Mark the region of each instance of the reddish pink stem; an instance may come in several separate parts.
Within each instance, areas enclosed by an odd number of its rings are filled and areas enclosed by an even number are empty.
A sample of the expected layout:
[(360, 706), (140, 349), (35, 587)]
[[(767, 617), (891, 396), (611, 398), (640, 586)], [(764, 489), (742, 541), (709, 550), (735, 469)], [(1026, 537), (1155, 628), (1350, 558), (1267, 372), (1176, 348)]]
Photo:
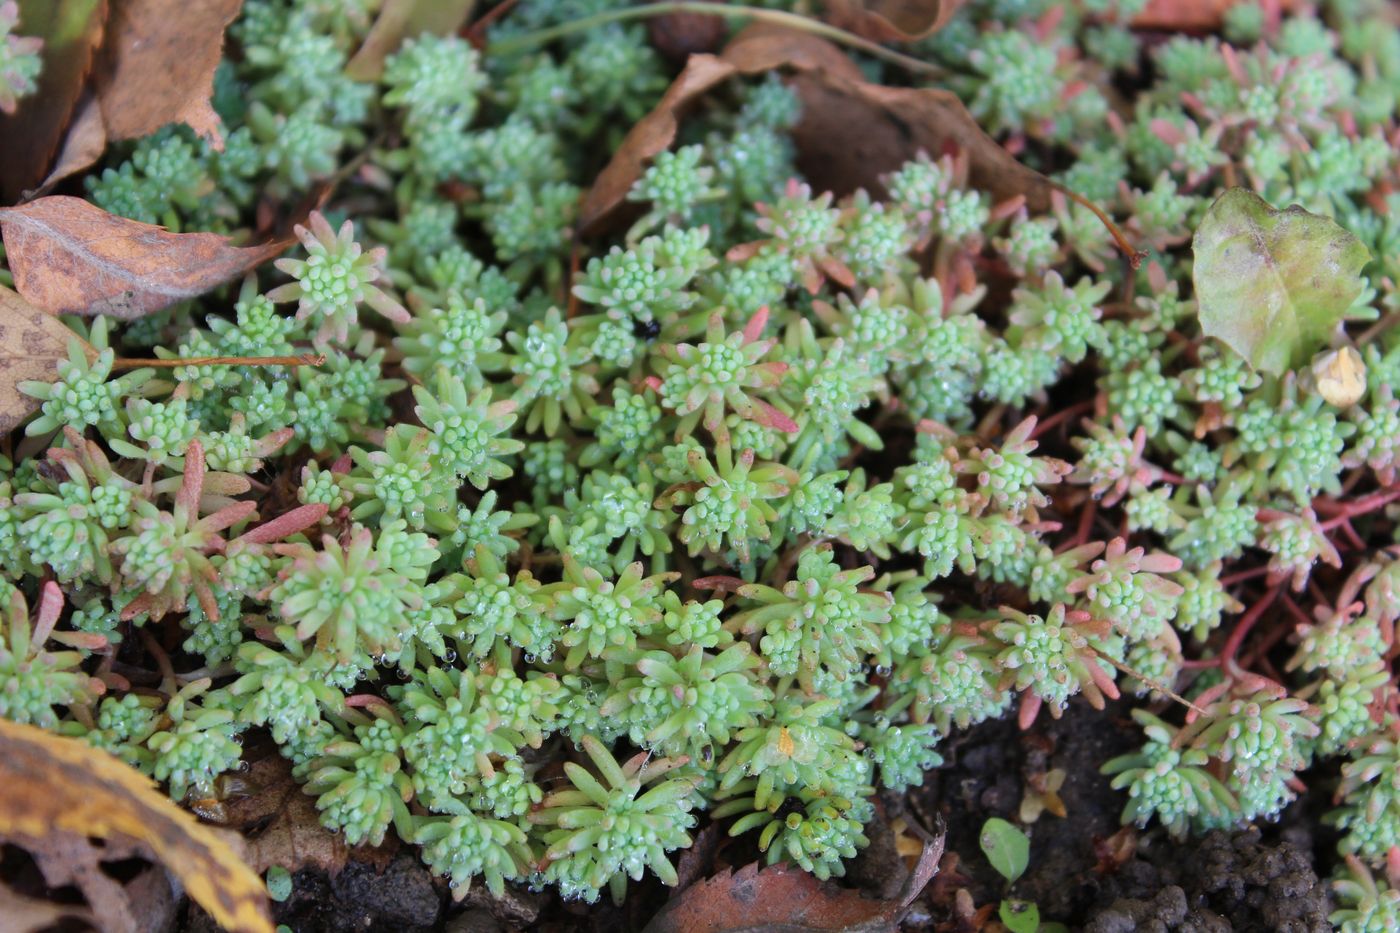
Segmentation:
[(1246, 636), (1261, 617), (1283, 591), (1281, 584), (1271, 589), (1240, 618), (1220, 654), (1220, 663), (1227, 666), (1233, 662)]

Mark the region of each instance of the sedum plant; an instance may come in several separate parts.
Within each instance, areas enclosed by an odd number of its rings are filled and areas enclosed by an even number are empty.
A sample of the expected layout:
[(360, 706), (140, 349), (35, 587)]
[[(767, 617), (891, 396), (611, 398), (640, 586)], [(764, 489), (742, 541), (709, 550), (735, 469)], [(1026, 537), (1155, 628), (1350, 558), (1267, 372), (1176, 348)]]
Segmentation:
[[(329, 826), (357, 845), (399, 837), (463, 898), (473, 886), (541, 885), (589, 902), (650, 875), (670, 883), (693, 830), (714, 822), (768, 859), (832, 878), (870, 841), (876, 794), (916, 786), (941, 765), (945, 737), (1006, 715), (1091, 717), (1111, 699), (1141, 727), (1140, 747), (1100, 763), (1132, 822), (1177, 836), (1275, 817), (1306, 793), (1339, 831), (1335, 922), (1344, 929), (1383, 929), (1395, 912), (1395, 643), (1400, 612), (1395, 385), (1400, 382), (1395, 134), (1400, 53), (1377, 4), (1356, 0), (1272, 11), (1236, 4), (1220, 33), (1144, 41), (1128, 4), (1082, 4), (1061, 17), (1023, 3), (963, 3), (939, 32), (908, 44), (998, 140), (1065, 190), (1003, 186), (978, 147), (919, 152), (838, 197), (810, 179), (800, 91), (771, 75), (718, 82), (616, 196), (631, 214), (591, 218), (584, 192), (675, 71), (638, 24), (594, 24), (578, 4), (521, 4), (494, 20), (484, 49), (461, 37), (408, 36), (372, 83), (347, 67), (370, 33), (374, 3), (246, 0), (215, 81), (223, 150), (178, 127), (115, 145), (82, 186), (108, 212), (248, 242), (275, 212), (314, 190), (328, 192), (289, 255), (243, 281), (133, 321), (62, 319), (75, 338), (51, 375), (18, 386), (36, 408), (0, 457), (0, 715), (85, 738), (192, 800), (224, 793), (245, 733), (269, 734)], [(30, 92), (40, 60), (13, 3), (0, 3), (0, 111)], [(859, 52), (867, 77), (897, 84), (903, 73)], [(324, 359), (291, 367), (246, 363), (259, 355)], [(1118, 263), (1114, 235), (1148, 254)]]

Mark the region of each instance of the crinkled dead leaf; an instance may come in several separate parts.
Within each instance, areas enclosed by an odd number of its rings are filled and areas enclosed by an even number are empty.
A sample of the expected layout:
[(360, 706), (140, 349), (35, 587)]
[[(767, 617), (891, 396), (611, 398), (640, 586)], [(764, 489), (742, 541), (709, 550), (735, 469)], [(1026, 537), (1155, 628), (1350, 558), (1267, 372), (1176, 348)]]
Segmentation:
[(811, 874), (787, 863), (764, 868), (752, 863), (736, 871), (726, 870), (706, 880), (696, 882), (673, 898), (646, 927), (646, 933), (725, 933), (742, 930), (779, 929), (792, 933), (803, 931), (845, 931), (849, 933), (879, 933), (896, 930), (905, 912), (936, 872), (944, 849), (943, 836), (927, 841), (898, 898), (880, 901), (814, 878)]
[(220, 821), (243, 834), (243, 857), (254, 871), (261, 873), (276, 865), (293, 872), (306, 868), (315, 868), (334, 876), (344, 868), (350, 851), (342, 835), (332, 833), (321, 824), (313, 797), (307, 795), (292, 777), (290, 763), (273, 749), (266, 754), (252, 759), (249, 771), (237, 776), (247, 792), (225, 801)]
[[(142, 843), (120, 834), (105, 838), (91, 838), (76, 833), (55, 831), (40, 838), (18, 835), (0, 838), (26, 851), (34, 861), (49, 893), (55, 893), (70, 887), (80, 890), (92, 917), (101, 918), (100, 929), (114, 933), (133, 933), (170, 928), (178, 903), (167, 871), (155, 863), (150, 849)], [(129, 866), (118, 874), (110, 866), (139, 859), (152, 863), (131, 877)], [(36, 899), (26, 899), (25, 908), (38, 916), (44, 906), (61, 909), (59, 905)], [(11, 916), (2, 912), (8, 931)], [(31, 929), (49, 929), (48, 924)], [(0, 906), (5, 902), (0, 890)]]
[(119, 760), (76, 739), (60, 737), (33, 727), (0, 720), (0, 835), (42, 840), (57, 832), (104, 839), (122, 837), (144, 844), (183, 884), (192, 898), (225, 928), (236, 933), (271, 933), (272, 927), (263, 882), (218, 837), (156, 789), (153, 782)]
[(81, 928), (97, 928), (91, 911), (82, 905), (62, 904), (26, 896), (17, 892), (0, 882), (0, 916), (5, 918), (6, 928), (13, 933), (38, 933), (56, 928), (63, 924), (77, 924)]
[(1297, 205), (1278, 211), (1247, 188), (1231, 188), (1210, 206), (1193, 238), (1193, 280), (1203, 332), (1225, 342), (1255, 368), (1276, 375), (1306, 363), (1316, 351), (1326, 345), (1365, 284), (1360, 272), (1370, 258), (1369, 251), (1358, 239), (1329, 218), (1309, 213)]
[(138, 138), (172, 123), (184, 123), (221, 148), (220, 121), (211, 104), (214, 72), (222, 56), (225, 30), (239, 12), (243, 0), (112, 0), (112, 10), (95, 85), (108, 137), (112, 140)]
[(57, 379), (57, 363), (68, 357), (70, 342), (77, 341), (89, 358), (96, 358), (96, 351), (54, 316), (34, 307), (10, 289), (0, 286), (0, 435), (8, 433), (36, 411), (41, 402), (20, 392), (17, 385), (30, 380), (53, 382)]
[(405, 38), (424, 34), (449, 35), (457, 32), (467, 21), (475, 5), (475, 0), (387, 0), (361, 47), (347, 64), (346, 72), (349, 77), (361, 81), (377, 80), (382, 74), (386, 58), (399, 48)]
[(108, 8), (107, 0), (20, 0), (20, 31), (25, 35), (43, 38), (42, 65), (36, 92), (22, 99), (14, 115), (0, 114), (0, 195), (9, 204), (45, 178), (82, 92), (103, 35)]
[(858, 68), (832, 43), (803, 32), (757, 23), (740, 32), (719, 56), (694, 55), (655, 108), (632, 129), (588, 193), (580, 212), (580, 230), (596, 233), (624, 202), (628, 191), (655, 155), (673, 143), (684, 108), (729, 77), (786, 69), (796, 73), (792, 85), (803, 101), (802, 120), (793, 132), (799, 166), (814, 188), (844, 194), (859, 188), (882, 193), (879, 176), (895, 170), (922, 150), (935, 157), (952, 148), (969, 153), (971, 182), (1001, 200), (1021, 195), (1033, 210), (1048, 209), (1053, 182), (1023, 165), (982, 130), (954, 93), (940, 89), (884, 87), (864, 81)]
[(0, 209), (0, 227), (17, 291), (33, 304), (53, 314), (106, 315), (129, 321), (202, 294), (243, 274), (283, 251), (290, 241), (281, 239), (250, 248), (234, 247), (226, 237), (210, 233), (172, 233), (161, 227), (115, 216), (79, 198), (51, 195), (15, 208)]
[(962, 4), (962, 0), (826, 0), (827, 14), (825, 18), (834, 25), (876, 42), (909, 42), (925, 38), (942, 28)]

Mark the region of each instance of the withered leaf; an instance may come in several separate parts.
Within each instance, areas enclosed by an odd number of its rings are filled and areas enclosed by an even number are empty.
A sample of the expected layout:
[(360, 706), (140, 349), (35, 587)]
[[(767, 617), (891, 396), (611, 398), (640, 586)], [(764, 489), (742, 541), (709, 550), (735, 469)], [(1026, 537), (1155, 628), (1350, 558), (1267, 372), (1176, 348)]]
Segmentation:
[(153, 782), (119, 760), (76, 739), (57, 736), (34, 727), (0, 720), (0, 834), (42, 839), (56, 832), (101, 838), (125, 837), (143, 844), (184, 884), (191, 897), (225, 928), (240, 933), (269, 933), (273, 930), (263, 883), (219, 838), (156, 789)]
[(962, 0), (826, 0), (827, 14), (825, 18), (834, 25), (876, 42), (910, 42), (927, 37), (942, 28), (962, 4)]
[(51, 169), (38, 188), (31, 192), (26, 192), (26, 197), (42, 196), (61, 181), (91, 167), (102, 155), (107, 145), (107, 137), (99, 103), (91, 94), (87, 94), (79, 102), (65, 138)]
[(0, 883), (0, 915), (6, 918), (7, 927), (15, 933), (36, 933), (54, 928), (65, 922), (83, 924), (89, 928), (96, 928), (92, 913), (82, 905), (61, 904), (25, 896)]
[(79, 198), (51, 195), (14, 208), (0, 209), (0, 227), (17, 291), (32, 303), (53, 314), (108, 315), (129, 321), (204, 293), (239, 276), (283, 251), (290, 241), (283, 239), (248, 248), (234, 247), (226, 237), (210, 233), (172, 233), (162, 228), (113, 215)]
[(6, 434), (39, 408), (40, 401), (18, 391), (19, 383), (31, 380), (54, 382), (57, 377), (56, 363), (67, 358), (70, 342), (76, 340), (90, 358), (96, 358), (96, 351), (55, 317), (34, 307), (10, 289), (0, 286), (0, 435)]
[(11, 203), (43, 179), (59, 146), (94, 62), (96, 50), (102, 38), (108, 9), (107, 0), (20, 0), (20, 29), (24, 35), (43, 38), (42, 65), (36, 93), (22, 99), (14, 114), (0, 114), (0, 193), (4, 203)]
[[(108, 873), (104, 865), (138, 858), (152, 861), (153, 857), (148, 847), (123, 835), (94, 839), (71, 832), (52, 832), (39, 839), (17, 834), (1, 839), (27, 851), (34, 860), (50, 892), (74, 886), (81, 891), (92, 914), (102, 919), (101, 928), (116, 933), (131, 933), (167, 927), (176, 907), (170, 881), (164, 869), (154, 864), (124, 883)], [(38, 913), (45, 901), (30, 901), (28, 907)]]
[(786, 863), (761, 869), (755, 862), (736, 871), (728, 869), (704, 881), (696, 882), (671, 900), (646, 928), (646, 933), (726, 933), (743, 930), (772, 929), (793, 933), (804, 931), (845, 931), (849, 933), (881, 933), (896, 930), (904, 913), (935, 873), (944, 848), (942, 836), (926, 842), (917, 863), (895, 900), (868, 899), (858, 892), (821, 881), (801, 869)]
[(293, 780), (290, 763), (274, 750), (264, 749), (267, 753), (258, 758), (253, 751), (250, 770), (239, 778), (249, 791), (248, 795), (227, 801), (222, 822), (244, 834), (243, 856), (253, 870), (261, 874), (274, 865), (294, 872), (304, 868), (316, 868), (332, 876), (344, 869), (350, 851), (342, 835), (332, 833), (321, 824), (314, 800)]
[(364, 81), (376, 80), (382, 75), (385, 59), (399, 48), (404, 39), (426, 33), (440, 35), (448, 35), (456, 32), (466, 23), (475, 5), (475, 0), (387, 0), (384, 6), (361, 47), (347, 64), (346, 74), (355, 80)]
[(784, 66), (829, 70), (856, 80), (861, 76), (859, 70), (835, 45), (794, 30), (749, 27), (732, 40), (720, 56), (694, 54), (655, 107), (633, 127), (589, 191), (580, 210), (579, 227), (585, 233), (593, 232), (623, 203), (630, 188), (643, 173), (649, 160), (672, 145), (678, 131), (681, 112), (691, 103), (730, 77), (740, 74), (757, 74)]
[(211, 105), (214, 72), (222, 56), (225, 29), (238, 14), (243, 0), (114, 0), (95, 84), (108, 136), (112, 141), (141, 137), (172, 123), (183, 123), (221, 147), (220, 120)]
[(621, 204), (650, 159), (675, 141), (680, 110), (731, 76), (760, 74), (781, 67), (796, 72), (793, 85), (803, 102), (802, 120), (793, 132), (799, 166), (817, 190), (831, 190), (841, 195), (862, 187), (880, 194), (879, 176), (895, 170), (922, 150), (935, 157), (952, 148), (969, 153), (971, 182), (1001, 200), (1022, 194), (1033, 209), (1047, 210), (1054, 183), (1020, 163), (980, 128), (955, 94), (942, 89), (885, 87), (864, 81), (857, 67), (832, 43), (809, 34), (766, 24), (754, 24), (741, 31), (719, 56), (695, 55), (653, 110), (634, 126), (590, 190), (580, 211), (580, 228), (585, 234), (597, 232)]

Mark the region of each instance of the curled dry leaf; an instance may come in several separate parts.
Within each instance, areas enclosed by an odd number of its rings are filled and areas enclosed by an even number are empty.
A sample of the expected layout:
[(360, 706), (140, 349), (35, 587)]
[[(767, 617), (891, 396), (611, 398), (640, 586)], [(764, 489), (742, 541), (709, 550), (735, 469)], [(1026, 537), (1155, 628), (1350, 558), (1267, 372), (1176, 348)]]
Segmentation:
[(927, 37), (942, 28), (962, 4), (962, 0), (827, 0), (827, 18), (832, 24), (868, 39), (879, 42), (910, 42)]
[(210, 233), (171, 233), (164, 228), (118, 217), (76, 197), (48, 196), (15, 208), (0, 209), (0, 227), (17, 291), (33, 304), (53, 314), (108, 315), (124, 320), (132, 320), (202, 294), (249, 271), (284, 250), (290, 241), (283, 238), (250, 248), (234, 247), (226, 237)]
[(346, 66), (347, 75), (359, 81), (377, 80), (382, 74), (386, 58), (399, 48), (405, 38), (425, 34), (449, 35), (456, 32), (466, 23), (475, 5), (475, 0), (387, 0), (384, 6), (361, 47)]
[(192, 898), (226, 929), (240, 933), (271, 933), (272, 927), (263, 883), (222, 840), (157, 790), (153, 782), (115, 758), (76, 739), (57, 736), (34, 727), (0, 720), (0, 835), (42, 840), (57, 832), (106, 839), (122, 837), (141, 843), (184, 884)]
[(0, 286), (0, 435), (8, 433), (39, 408), (40, 401), (18, 391), (18, 384), (31, 380), (54, 382), (57, 377), (57, 363), (68, 357), (70, 343), (75, 340), (90, 358), (96, 358), (96, 351), (55, 317), (31, 305), (10, 289)]
[(731, 76), (759, 74), (782, 67), (796, 73), (792, 85), (803, 101), (803, 117), (793, 133), (800, 167), (816, 189), (844, 194), (859, 188), (881, 193), (880, 175), (893, 171), (922, 150), (936, 156), (952, 148), (969, 153), (971, 182), (1001, 200), (1023, 195), (1031, 209), (1047, 210), (1055, 184), (1023, 165), (980, 128), (955, 94), (942, 89), (885, 87), (864, 81), (857, 67), (832, 43), (806, 33), (757, 23), (740, 32), (719, 56), (694, 55), (655, 108), (631, 130), (590, 191), (580, 212), (580, 229), (587, 234), (598, 231), (621, 204), (650, 159), (674, 142), (683, 108)]
[(25, 198), (42, 196), (63, 180), (89, 168), (97, 162), (105, 150), (107, 142), (106, 128), (102, 118), (100, 104), (88, 93), (79, 103), (62, 146), (53, 162), (53, 167), (36, 190), (25, 192)]
[(42, 38), (42, 68), (35, 93), (22, 99), (14, 114), (0, 114), (0, 195), (9, 204), (44, 179), (67, 128), (94, 62), (107, 14), (108, 0), (24, 0), (20, 4), (20, 26), (24, 35)]
[(108, 137), (113, 140), (138, 138), (171, 123), (185, 123), (221, 148), (220, 120), (211, 105), (214, 72), (222, 56), (225, 29), (241, 9), (242, 0), (112, 0), (113, 6), (95, 85)]
[(726, 933), (743, 930), (773, 929), (794, 933), (805, 931), (844, 931), (848, 933), (881, 933), (896, 930), (905, 912), (936, 872), (944, 849), (944, 838), (939, 836), (926, 841), (915, 866), (896, 898), (887, 901), (868, 898), (853, 890), (840, 888), (786, 863), (760, 869), (755, 862), (736, 871), (728, 870), (692, 885), (672, 899), (646, 928), (646, 933)]

